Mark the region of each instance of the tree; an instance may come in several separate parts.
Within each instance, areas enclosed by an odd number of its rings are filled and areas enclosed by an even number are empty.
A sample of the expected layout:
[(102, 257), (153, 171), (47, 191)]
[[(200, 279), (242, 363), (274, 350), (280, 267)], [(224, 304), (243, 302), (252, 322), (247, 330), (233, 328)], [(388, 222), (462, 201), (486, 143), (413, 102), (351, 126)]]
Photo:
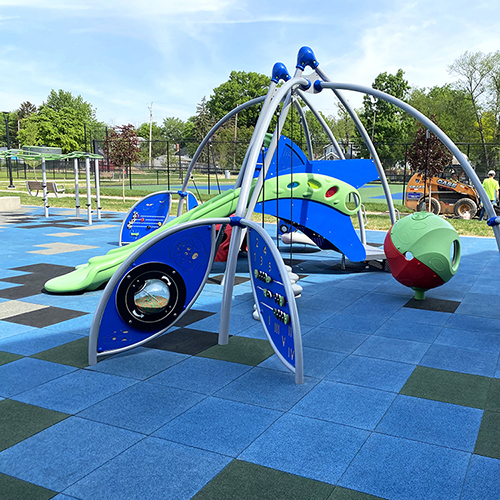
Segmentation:
[(140, 148), (139, 139), (136, 131), (132, 124), (127, 125), (114, 127), (109, 131), (108, 136), (104, 142), (104, 152), (113, 167), (122, 170), (122, 193), (123, 201), (125, 201), (125, 193), (124, 180), (128, 166), (131, 175), (131, 165), (140, 160)]
[(491, 53), (485, 54), (481, 52), (471, 53), (467, 51), (458, 58), (450, 65), (448, 69), (450, 73), (459, 77), (455, 85), (457, 89), (462, 91), (467, 94), (472, 104), (476, 118), (477, 126), (483, 148), (484, 156), (487, 170), (490, 166), (490, 161), (486, 144), (484, 129), (484, 112), (494, 109), (498, 101), (498, 96), (492, 98), (492, 93), (496, 88), (496, 75), (498, 74), (500, 65), (500, 52)]
[[(381, 99), (376, 99), (366, 94), (363, 99), (363, 109), (360, 118), (373, 142), (382, 161), (388, 167), (394, 166), (398, 159), (403, 157), (405, 147), (403, 143), (408, 142), (408, 135), (412, 125), (412, 118), (398, 107)], [(385, 72), (378, 75), (371, 87), (383, 91), (403, 101), (407, 98), (410, 87), (405, 79), (403, 70), (399, 69), (395, 75)], [(362, 154), (367, 155), (367, 149), (362, 145)], [(360, 139), (358, 131), (356, 136)]]
[[(167, 142), (164, 136), (164, 129), (155, 122), (153, 122), (151, 128), (151, 136), (152, 144), (151, 152), (152, 158), (157, 158), (166, 154), (167, 152)], [(137, 129), (137, 133), (140, 138), (145, 139), (141, 143), (141, 161), (146, 162), (147, 164), (149, 158), (150, 124), (148, 123), (144, 123)]]
[(21, 120), (28, 117), (32, 114), (37, 112), (37, 110), (36, 106), (29, 101), (24, 101), (20, 106), (17, 111), (17, 115), (19, 120)]
[[(409, 104), (429, 118), (434, 115), (438, 126), (455, 142), (475, 142), (477, 133), (475, 112), (471, 102), (466, 93), (461, 90), (454, 89), (449, 83), (441, 87), (437, 86), (427, 89), (414, 88), (408, 100)], [(415, 134), (418, 129), (420, 124), (415, 120), (414, 128)]]
[(109, 158), (110, 162), (115, 168), (124, 169), (139, 161), (140, 157), (140, 147), (138, 135), (133, 125), (129, 124), (127, 125), (114, 127), (109, 131), (108, 136), (104, 143), (104, 147), (105, 155)]
[[(425, 126), (420, 126), (416, 134), (414, 142), (408, 150), (407, 156), (410, 167), (416, 172), (424, 173), (430, 177), (440, 175), (446, 166), (450, 164), (453, 157), (452, 153), (444, 146), (437, 136), (430, 132)], [(433, 114), (430, 118), (433, 123), (437, 125), (436, 118)]]
[[(253, 72), (236, 71), (232, 71), (227, 82), (220, 85), (214, 89), (212, 94), (206, 104), (208, 112), (215, 123), (232, 110), (238, 106), (250, 100), (267, 94), (270, 82), (270, 78), (265, 75)], [(253, 106), (237, 114), (238, 127), (255, 127), (259, 114), (260, 110), (258, 106)]]
[(331, 123), (331, 129), (340, 146), (342, 147), (344, 154), (348, 154), (349, 149), (352, 145), (352, 141), (356, 134), (356, 127), (349, 113), (340, 102), (336, 104), (338, 109), (337, 113), (337, 117), (329, 116), (329, 123)]
[(43, 145), (62, 148), (65, 153), (77, 150), (82, 151), (86, 149), (85, 125), (89, 127), (88, 131), (97, 125), (94, 108), (80, 96), (74, 97), (71, 93), (60, 90), (56, 92), (52, 90), (44, 103), (39, 107), (38, 112), (32, 112), (21, 120), (21, 129), (18, 134), (20, 145)]

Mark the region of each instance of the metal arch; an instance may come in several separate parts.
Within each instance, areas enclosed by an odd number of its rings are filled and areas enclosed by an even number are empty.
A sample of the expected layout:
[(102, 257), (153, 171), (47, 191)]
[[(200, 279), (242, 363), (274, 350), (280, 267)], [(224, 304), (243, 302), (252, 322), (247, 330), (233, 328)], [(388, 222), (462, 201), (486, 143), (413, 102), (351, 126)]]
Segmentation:
[[(322, 88), (348, 90), (368, 94), (386, 101), (396, 106), (405, 111), (419, 121), (438, 137), (456, 158), (478, 192), (481, 200), (486, 209), (489, 218), (496, 216), (493, 206), (487, 195), (485, 190), (476, 173), (466, 158), (454, 143), (440, 128), (424, 115), (408, 104), (395, 97), (373, 88), (356, 84), (352, 84), (332, 82), (321, 82)], [(500, 226), (493, 226), (493, 230), (499, 251), (500, 251)]]

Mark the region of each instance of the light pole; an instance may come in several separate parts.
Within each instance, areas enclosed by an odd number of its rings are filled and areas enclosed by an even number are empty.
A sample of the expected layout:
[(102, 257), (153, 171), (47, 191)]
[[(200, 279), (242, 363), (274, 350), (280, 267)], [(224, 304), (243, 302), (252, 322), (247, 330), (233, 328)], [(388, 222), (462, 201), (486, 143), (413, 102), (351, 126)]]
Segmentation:
[[(3, 111), (5, 123), (6, 131), (6, 135), (7, 149), (10, 150), (10, 145), (9, 124), (9, 112)], [(10, 184), (7, 189), (15, 189), (15, 186), (13, 184), (12, 167), (11, 162), (11, 158), (7, 156), (6, 160), (9, 173)]]
[(372, 104), (373, 108), (373, 116), (372, 129), (371, 138), (373, 144), (374, 136), (374, 132), (376, 117), (376, 108), (375, 106), (377, 102), (377, 99), (372, 96), (370, 96), (370, 100)]

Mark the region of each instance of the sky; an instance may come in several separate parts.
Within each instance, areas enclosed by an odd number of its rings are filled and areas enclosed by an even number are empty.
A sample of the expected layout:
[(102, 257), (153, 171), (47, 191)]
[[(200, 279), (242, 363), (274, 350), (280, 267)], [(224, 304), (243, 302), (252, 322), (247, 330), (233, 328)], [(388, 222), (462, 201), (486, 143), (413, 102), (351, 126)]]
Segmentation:
[[(448, 66), (465, 51), (485, 53), (500, 50), (500, 1), (427, 0), (319, 0), (306, 2), (295, 0), (117, 0), (0, 0), (0, 111), (14, 111), (25, 100), (38, 106), (46, 99), (52, 89), (68, 91), (93, 105), (98, 120), (111, 126), (149, 122), (151, 103), (154, 121), (161, 124), (164, 118), (175, 117), (185, 120), (195, 114), (197, 104), (205, 97), (209, 99), (213, 89), (227, 80), (232, 70), (257, 72), (270, 76), (274, 63), (282, 61), (293, 75), (298, 50), (305, 45), (312, 48), (320, 65), (332, 81), (370, 85), (380, 72), (395, 73), (400, 67), (411, 86), (430, 87), (454, 82), (456, 78), (448, 73)], [(336, 113), (336, 103), (331, 91), (312, 96), (314, 105), (327, 115)], [(357, 108), (362, 103), (359, 94), (346, 92), (347, 99)]]

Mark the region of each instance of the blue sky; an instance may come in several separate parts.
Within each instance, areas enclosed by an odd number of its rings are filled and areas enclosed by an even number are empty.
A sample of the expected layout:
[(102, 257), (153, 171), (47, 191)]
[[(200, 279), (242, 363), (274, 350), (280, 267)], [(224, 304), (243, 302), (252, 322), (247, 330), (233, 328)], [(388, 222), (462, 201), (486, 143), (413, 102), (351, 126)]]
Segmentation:
[[(298, 49), (305, 44), (311, 47), (321, 65), (332, 80), (370, 85), (381, 71), (395, 72), (401, 67), (411, 85), (422, 87), (445, 84), (454, 80), (446, 68), (464, 51), (495, 51), (500, 49), (500, 5), (499, 1), (425, 0), (355, 0), (280, 1), (260, 0), (59, 0), (0, 0), (0, 111), (17, 109), (24, 100), (40, 105), (52, 89), (62, 89), (81, 96), (96, 108), (98, 119), (112, 125), (131, 123), (137, 126), (149, 120), (149, 107), (153, 101), (153, 118), (160, 124), (165, 117), (173, 116), (186, 119), (195, 113), (196, 105), (204, 96), (209, 97), (213, 88), (226, 81), (232, 70), (254, 71), (269, 75), (275, 62), (280, 61), (293, 73)], [(335, 112), (335, 100), (324, 92), (317, 97), (316, 106), (328, 115)], [(348, 99), (358, 107), (360, 98), (353, 94)]]

